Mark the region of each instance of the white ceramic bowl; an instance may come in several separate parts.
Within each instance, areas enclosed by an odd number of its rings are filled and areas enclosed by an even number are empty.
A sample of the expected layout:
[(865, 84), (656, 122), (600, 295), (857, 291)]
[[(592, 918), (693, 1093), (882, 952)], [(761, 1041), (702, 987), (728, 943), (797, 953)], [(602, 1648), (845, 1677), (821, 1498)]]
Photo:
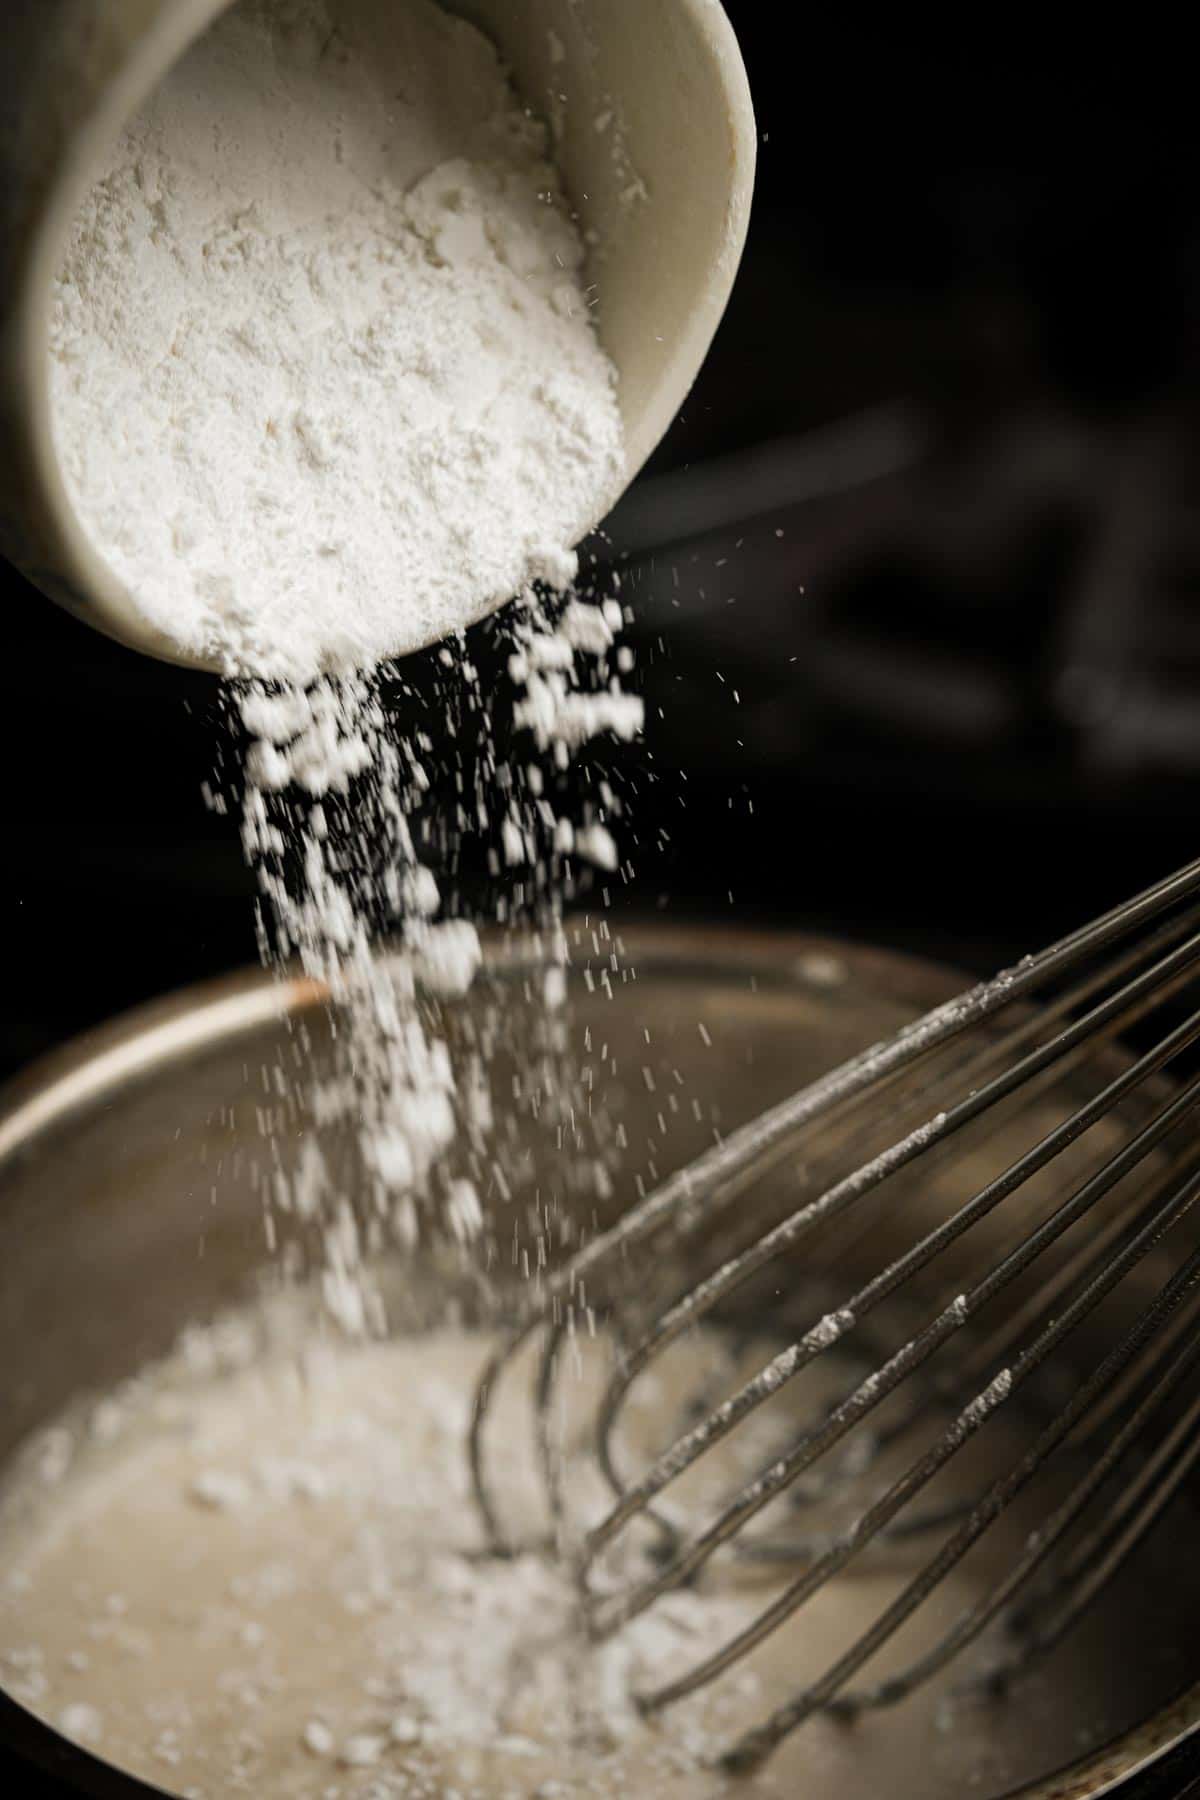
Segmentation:
[[(528, 102), (561, 124), (559, 155), (570, 197), (597, 246), (590, 275), (598, 290), (600, 332), (618, 370), (627, 446), (624, 484), (633, 478), (665, 431), (697, 375), (726, 304), (743, 247), (753, 184), (756, 137), (748, 86), (734, 34), (717, 0), (446, 0), (496, 41)], [(72, 221), (116, 135), (163, 75), (232, 0), (9, 0), (0, 78), (0, 547), (44, 592), (99, 629), (141, 650), (175, 662), (195, 661), (150, 626), (83, 528), (67, 494), (57, 458), (50, 412), (47, 330), (52, 285)], [(624, 170), (594, 120), (616, 103), (629, 158)], [(645, 184), (644, 200), (624, 197), (631, 165)], [(576, 541), (600, 521), (580, 519)], [(376, 0), (382, 15), (398, 0)]]

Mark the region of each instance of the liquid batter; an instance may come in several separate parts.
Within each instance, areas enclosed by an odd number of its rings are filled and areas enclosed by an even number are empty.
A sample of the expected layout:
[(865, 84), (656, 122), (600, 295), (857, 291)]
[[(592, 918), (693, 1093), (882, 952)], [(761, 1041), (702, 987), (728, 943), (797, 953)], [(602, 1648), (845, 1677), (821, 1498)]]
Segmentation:
[[(41, 1444), (39, 1468), (11, 1484), (0, 1556), (0, 1668), (13, 1695), (108, 1759), (177, 1794), (212, 1800), (248, 1793), (269, 1800), (539, 1800), (570, 1796), (711, 1800), (717, 1794), (850, 1797), (893, 1791), (888, 1772), (923, 1770), (920, 1791), (931, 1796), (989, 1776), (989, 1710), (969, 1707), (970, 1750), (944, 1688), (851, 1726), (820, 1717), (798, 1732), (753, 1781), (732, 1782), (711, 1769), (710, 1756), (812, 1677), (879, 1611), (914, 1567), (883, 1566), (834, 1584), (723, 1681), (651, 1722), (636, 1714), (630, 1691), (686, 1669), (762, 1607), (770, 1587), (725, 1575), (703, 1590), (672, 1595), (605, 1646), (581, 1641), (571, 1580), (554, 1561), (533, 1552), (504, 1561), (484, 1559), (462, 1451), (475, 1374), (489, 1346), (482, 1336), (452, 1331), (373, 1347), (328, 1347), (216, 1371), (207, 1333), (179, 1357)], [(489, 1438), (494, 1478), (507, 1517), (535, 1535), (546, 1517), (534, 1471), (528, 1388), (516, 1378), (502, 1388)], [(696, 1341), (638, 1389), (621, 1452), (633, 1462), (659, 1448), (704, 1346)], [(586, 1415), (599, 1367), (577, 1367), (560, 1382), (567, 1436)], [(735, 1472), (716, 1463), (697, 1472), (685, 1504), (707, 1510)], [(968, 1594), (965, 1575), (938, 1594), (921, 1638), (956, 1615)], [(757, 1468), (770, 1448), (769, 1421), (739, 1443), (738, 1456)], [(1019, 1703), (1030, 1712), (1067, 1702), (1061, 1679), (1052, 1691), (1030, 1686)], [(573, 1481), (570, 1512), (598, 1512), (591, 1473)]]

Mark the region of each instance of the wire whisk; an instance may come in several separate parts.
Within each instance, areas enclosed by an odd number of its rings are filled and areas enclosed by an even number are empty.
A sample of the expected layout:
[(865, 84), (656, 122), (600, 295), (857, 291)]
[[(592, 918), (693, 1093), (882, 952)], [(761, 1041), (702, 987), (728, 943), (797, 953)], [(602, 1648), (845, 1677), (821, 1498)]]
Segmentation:
[[(668, 1179), (523, 1296), (521, 1315), (490, 1356), (477, 1392), (469, 1443), (472, 1488), (493, 1549), (512, 1547), (490, 1475), (486, 1427), (497, 1385), (524, 1346), (536, 1346), (533, 1392), (540, 1470), (555, 1531), (563, 1533), (564, 1472), (550, 1414), (565, 1347), (581, 1316), (599, 1321), (617, 1349), (588, 1441), (612, 1499), (573, 1547), (586, 1625), (600, 1639), (724, 1564), (774, 1569), (779, 1581), (745, 1625), (636, 1698), (652, 1714), (713, 1683), (864, 1558), (902, 1544), (924, 1559), (873, 1622), (825, 1670), (730, 1744), (720, 1761), (727, 1772), (750, 1772), (815, 1712), (853, 1713), (899, 1703), (987, 1634), (1003, 1645), (980, 1678), (999, 1690), (1076, 1626), (1180, 1495), (1200, 1455), (1200, 1133), (1200, 994), (1200, 861), (1043, 951), (931, 1012), (745, 1124)], [(759, 1343), (769, 1319), (773, 1346), (750, 1372), (681, 1417), (649, 1466), (626, 1469), (620, 1429), (634, 1385), (703, 1326)], [(998, 1575), (906, 1664), (873, 1681), (861, 1672), (911, 1621), (998, 1520), (1045, 1483), (1048, 1495)], [(790, 1409), (769, 1453), (707, 1515), (681, 1508), (676, 1495), (700, 1460), (742, 1436), (786, 1395)], [(969, 1490), (946, 1497), (937, 1478), (985, 1437), (1001, 1409), (1028, 1422), (1015, 1452), (1009, 1437)], [(612, 1554), (634, 1533), (649, 1548), (612, 1580)]]

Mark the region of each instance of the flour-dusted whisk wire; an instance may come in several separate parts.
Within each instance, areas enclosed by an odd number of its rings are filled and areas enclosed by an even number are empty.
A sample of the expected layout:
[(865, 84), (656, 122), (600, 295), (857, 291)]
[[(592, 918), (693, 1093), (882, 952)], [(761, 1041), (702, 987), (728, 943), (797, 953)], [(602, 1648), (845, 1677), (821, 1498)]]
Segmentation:
[[(473, 1489), (494, 1547), (509, 1543), (489, 1487), (486, 1428), (491, 1396), (519, 1347), (542, 1333), (534, 1386), (539, 1454), (556, 1531), (564, 1530), (561, 1468), (550, 1413), (563, 1346), (580, 1317), (601, 1319), (618, 1346), (615, 1369), (596, 1412), (593, 1451), (614, 1500), (577, 1549), (583, 1604), (592, 1633), (603, 1637), (727, 1561), (779, 1565), (783, 1585), (747, 1624), (638, 1698), (653, 1712), (716, 1680), (872, 1549), (944, 1530), (944, 1540), (873, 1622), (821, 1675), (727, 1750), (728, 1769), (752, 1768), (812, 1713), (895, 1704), (1001, 1620), (1008, 1632), (986, 1673), (999, 1686), (1072, 1627), (1138, 1547), (1200, 1459), (1197, 1306), (1200, 1295), (1200, 1150), (1188, 1129), (1200, 1104), (1200, 1010), (1187, 1005), (1200, 961), (1200, 862), (1043, 951), (936, 1010), (777, 1105), (674, 1174), (527, 1295), (524, 1314), (491, 1359), (478, 1391), (469, 1442)], [(718, 1326), (749, 1313), (770, 1320), (779, 1348), (681, 1428), (646, 1469), (623, 1470), (620, 1427), (630, 1391), (665, 1352), (703, 1321)], [(900, 1669), (856, 1687), (858, 1673), (903, 1629), (989, 1528), (1050, 1470), (1057, 1482), (1024, 1546), (985, 1593)], [(838, 1371), (847, 1354), (858, 1359), (837, 1393), (792, 1418), (768, 1461), (698, 1519), (675, 1503), (680, 1485), (698, 1463), (812, 1371)], [(1018, 1394), (1032, 1439), (948, 1503), (936, 1479)], [(881, 1203), (912, 1213), (911, 1241), (863, 1281), (861, 1255)], [(652, 1547), (612, 1581), (613, 1552), (649, 1522)], [(1100, 1345), (1073, 1380), (1072, 1337), (1089, 1323)], [(856, 1238), (860, 1279), (838, 1291), (840, 1261)], [(823, 1306), (796, 1330), (796, 1307), (820, 1286)], [(678, 1289), (662, 1302), (658, 1275), (675, 1267)], [(1136, 1305), (1112, 1310), (1138, 1280)], [(835, 1502), (833, 1523), (811, 1519)]]

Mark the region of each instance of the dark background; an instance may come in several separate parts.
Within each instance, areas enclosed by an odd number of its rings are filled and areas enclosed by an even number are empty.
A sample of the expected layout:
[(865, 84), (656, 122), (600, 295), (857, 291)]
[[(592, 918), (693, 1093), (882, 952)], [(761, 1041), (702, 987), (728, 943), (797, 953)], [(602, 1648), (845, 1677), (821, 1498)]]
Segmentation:
[[(620, 903), (693, 916), (782, 921), (925, 951), (982, 970), (1036, 945), (1194, 854), (1200, 781), (1200, 524), (1194, 509), (1200, 216), (1182, 47), (1104, 39), (1100, 26), (1061, 45), (978, 26), (969, 41), (915, 36), (908, 21), (782, 25), (791, 8), (734, 0), (763, 130), (759, 195), (742, 277), (708, 368), (654, 465), (620, 509), (598, 557), (622, 562), (649, 722), (646, 747), (624, 761), (638, 792), (624, 838), (635, 870)], [(210, 815), (201, 797), (218, 741), (214, 684), (107, 644), (9, 575), (1, 716), (8, 867), (0, 898), (7, 962), (0, 1068), (9, 1071), (81, 1027), (156, 993), (255, 959), (251, 891), (233, 820)], [(409, 670), (424, 716), (439, 705), (432, 657)], [(486, 630), (471, 648), (489, 668)], [(395, 696), (402, 725), (418, 703)]]

